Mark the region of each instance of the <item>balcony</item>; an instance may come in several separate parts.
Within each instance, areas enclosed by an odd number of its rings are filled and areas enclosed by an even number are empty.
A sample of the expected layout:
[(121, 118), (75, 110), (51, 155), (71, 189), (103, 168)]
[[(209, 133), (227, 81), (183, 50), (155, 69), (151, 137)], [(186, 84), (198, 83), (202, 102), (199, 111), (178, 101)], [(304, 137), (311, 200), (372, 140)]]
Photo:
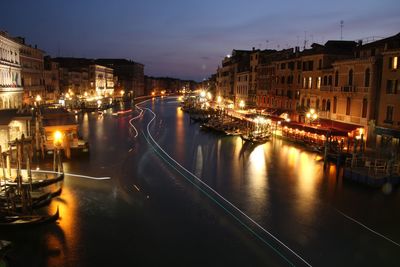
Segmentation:
[(350, 92), (355, 92), (355, 87), (353, 86), (342, 86), (340, 91), (343, 92), (347, 92), (352, 93)]
[(364, 93), (368, 93), (370, 91), (370, 87), (357, 87), (356, 90), (357, 92)]
[(329, 85), (330, 86), (322, 86), (320, 87), (320, 91), (328, 92), (332, 92), (333, 91), (333, 87)]

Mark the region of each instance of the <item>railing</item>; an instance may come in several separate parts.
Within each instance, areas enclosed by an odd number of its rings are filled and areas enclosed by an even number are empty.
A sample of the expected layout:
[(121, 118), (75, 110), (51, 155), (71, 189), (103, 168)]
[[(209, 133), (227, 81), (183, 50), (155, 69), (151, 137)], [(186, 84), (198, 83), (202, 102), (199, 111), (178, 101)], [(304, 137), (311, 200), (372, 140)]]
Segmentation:
[(333, 87), (331, 86), (321, 86), (320, 89), (320, 91), (324, 91), (331, 92), (333, 91)]
[(357, 92), (364, 93), (368, 93), (370, 89), (370, 87), (357, 87), (356, 90)]
[(342, 86), (341, 88), (341, 92), (355, 92), (355, 87), (353, 86)]

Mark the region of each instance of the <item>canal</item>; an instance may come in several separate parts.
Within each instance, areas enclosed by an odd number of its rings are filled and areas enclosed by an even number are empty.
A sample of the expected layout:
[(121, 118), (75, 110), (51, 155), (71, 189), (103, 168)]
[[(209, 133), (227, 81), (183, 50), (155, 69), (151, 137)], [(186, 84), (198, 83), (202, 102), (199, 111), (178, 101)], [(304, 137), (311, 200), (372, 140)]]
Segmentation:
[(389, 194), (344, 181), (334, 165), (324, 169), (320, 156), (293, 144), (275, 138), (263, 145), (255, 146), (242, 143), (240, 137), (228, 137), (201, 130), (198, 124), (191, 124), (187, 115), (180, 110), (175, 98), (148, 100), (140, 105), (143, 116), (138, 117), (140, 108), (135, 113), (115, 116), (109, 110), (103, 114), (85, 114), (78, 117), (81, 133), (90, 142), (91, 152), (88, 158), (75, 159), (64, 164), (64, 172), (99, 177), (111, 177), (111, 180), (96, 180), (66, 176), (62, 194), (49, 208), (52, 212), (59, 206), (61, 218), (56, 225), (41, 226), (34, 229), (1, 232), (2, 239), (13, 240), (14, 248), (9, 254), (9, 266), (251, 266), (398, 266), (397, 256), (400, 249), (400, 196), (396, 188)]

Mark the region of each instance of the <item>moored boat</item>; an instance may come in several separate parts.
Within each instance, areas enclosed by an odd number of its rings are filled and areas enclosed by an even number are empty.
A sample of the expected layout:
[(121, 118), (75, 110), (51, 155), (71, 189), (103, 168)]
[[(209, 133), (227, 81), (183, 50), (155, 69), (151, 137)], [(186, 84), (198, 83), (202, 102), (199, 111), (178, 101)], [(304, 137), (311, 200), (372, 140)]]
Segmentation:
[(53, 222), (57, 221), (59, 218), (59, 209), (57, 206), (57, 209), (55, 213), (51, 215), (4, 215), (0, 216), (0, 228), (6, 228), (23, 227), (36, 225)]

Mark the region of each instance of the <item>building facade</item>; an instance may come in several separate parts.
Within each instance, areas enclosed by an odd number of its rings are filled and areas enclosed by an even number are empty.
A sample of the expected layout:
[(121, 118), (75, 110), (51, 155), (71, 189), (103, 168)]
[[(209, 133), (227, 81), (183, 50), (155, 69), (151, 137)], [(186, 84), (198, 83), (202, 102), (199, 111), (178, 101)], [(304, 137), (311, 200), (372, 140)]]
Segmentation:
[(114, 69), (103, 66), (95, 64), (96, 65), (90, 65), (89, 68), (89, 76), (90, 90), (96, 94), (97, 95), (106, 96), (110, 96), (113, 94), (114, 90), (114, 85), (113, 70)]
[(21, 44), (20, 49), (20, 58), (22, 70), (21, 69), (22, 81), (22, 85), (24, 89), (24, 96), (23, 100), (25, 104), (32, 105), (34, 104), (38, 95), (39, 95), (41, 99), (45, 99), (45, 95), (44, 72), (44, 52), (36, 47), (32, 47), (29, 45), (25, 44), (25, 38), (17, 38)]
[(114, 76), (118, 76), (118, 87), (125, 92), (134, 96), (141, 96), (145, 95), (144, 65), (140, 63), (129, 60), (123, 59), (97, 59), (94, 61), (98, 64), (114, 69)]
[(0, 32), (0, 109), (22, 108), (23, 90), (21, 76), (21, 72), (20, 51), (21, 45), (16, 41), (12, 38), (8, 36), (8, 34), (4, 32)]
[(59, 65), (58, 63), (51, 60), (50, 57), (45, 57), (44, 66), (44, 75), (45, 93), (45, 97), (48, 101), (53, 102), (57, 100), (59, 98), (60, 94), (60, 70)]
[(383, 148), (389, 150), (389, 152), (395, 151), (400, 153), (400, 72), (399, 67), (400, 51), (399, 42), (397, 46), (386, 46), (386, 50), (382, 54), (382, 77), (381, 88), (379, 96), (379, 108), (378, 117), (376, 123), (376, 130), (377, 144)]

